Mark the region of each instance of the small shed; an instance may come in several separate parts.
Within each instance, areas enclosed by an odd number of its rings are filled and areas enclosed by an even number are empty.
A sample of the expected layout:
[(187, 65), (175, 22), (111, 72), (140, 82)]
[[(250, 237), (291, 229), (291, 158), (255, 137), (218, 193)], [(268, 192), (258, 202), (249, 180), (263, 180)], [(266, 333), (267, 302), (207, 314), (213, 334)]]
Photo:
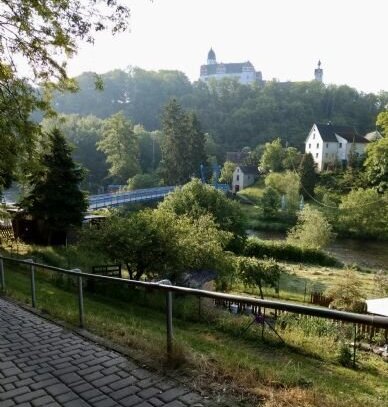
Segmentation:
[(388, 318), (388, 298), (379, 298), (381, 299), (376, 299), (366, 300), (367, 308), (367, 312), (373, 314), (383, 316), (387, 316)]
[(235, 169), (233, 173), (232, 191), (235, 193), (253, 184), (257, 180), (259, 176), (259, 172), (257, 166), (244, 166), (238, 165)]

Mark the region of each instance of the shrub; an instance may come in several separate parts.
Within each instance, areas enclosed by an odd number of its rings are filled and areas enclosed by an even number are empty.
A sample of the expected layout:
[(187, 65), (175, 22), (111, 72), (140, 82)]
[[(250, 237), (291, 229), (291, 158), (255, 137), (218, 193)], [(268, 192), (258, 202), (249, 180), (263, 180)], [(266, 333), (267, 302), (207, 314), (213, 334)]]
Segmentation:
[(249, 238), (245, 244), (244, 255), (260, 258), (269, 257), (279, 260), (299, 262), (303, 263), (303, 262), (325, 266), (340, 266), (341, 264), (337, 260), (318, 249), (305, 248), (297, 246), (284, 242), (271, 242), (265, 241), (255, 238)]

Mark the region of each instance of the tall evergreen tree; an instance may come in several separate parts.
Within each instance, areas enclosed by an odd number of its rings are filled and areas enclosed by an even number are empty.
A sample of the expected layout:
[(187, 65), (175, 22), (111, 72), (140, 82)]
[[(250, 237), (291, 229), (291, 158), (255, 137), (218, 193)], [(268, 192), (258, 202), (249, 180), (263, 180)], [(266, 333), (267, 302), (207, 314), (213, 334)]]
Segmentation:
[(48, 136), (50, 141), (50, 146), (49, 151), (42, 156), (40, 170), (30, 177), (31, 192), (22, 200), (21, 205), (31, 216), (42, 224), (48, 232), (48, 242), (50, 243), (51, 237), (53, 232), (63, 232), (68, 230), (72, 226), (80, 226), (87, 207), (87, 202), (85, 194), (79, 189), (79, 185), (84, 176), (83, 169), (76, 165), (73, 160), (71, 154), (71, 150), (64, 137), (58, 129), (54, 129)]
[(163, 138), (161, 147), (162, 151), (163, 166), (165, 181), (169, 184), (182, 184), (188, 181), (192, 175), (198, 174), (200, 164), (206, 160), (205, 147), (205, 134), (201, 131), (199, 122), (195, 114), (185, 112), (175, 99), (172, 99), (167, 105), (164, 110), (163, 119)]
[(301, 192), (304, 197), (308, 199), (314, 195), (314, 190), (316, 183), (317, 179), (317, 175), (315, 171), (315, 163), (312, 155), (309, 152), (308, 154), (304, 154), (301, 162), (299, 167), (299, 171), (301, 187)]

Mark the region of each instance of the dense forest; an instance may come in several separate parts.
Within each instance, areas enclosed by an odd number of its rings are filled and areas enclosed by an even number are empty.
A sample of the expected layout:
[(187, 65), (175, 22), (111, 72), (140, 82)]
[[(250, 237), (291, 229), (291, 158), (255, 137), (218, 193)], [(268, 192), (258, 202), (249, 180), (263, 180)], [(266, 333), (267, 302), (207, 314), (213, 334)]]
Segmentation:
[(127, 71), (115, 70), (102, 75), (103, 90), (96, 89), (96, 75), (88, 71), (77, 78), (79, 91), (75, 93), (58, 94), (54, 96), (53, 104), (57, 112), (66, 114), (91, 115), (104, 119), (120, 111), (135, 124), (140, 124), (148, 131), (160, 130), (163, 107), (173, 96), (187, 110), (195, 112), (209, 140), (215, 143), (215, 151), (221, 162), (225, 159), (225, 152), (240, 149), (246, 146), (254, 147), (279, 137), (290, 145), (301, 148), (308, 132), (314, 122), (329, 122), (354, 126), (362, 134), (375, 128), (376, 117), (388, 102), (388, 91), (377, 94), (365, 94), (347, 86), (325, 85), (318, 82), (279, 82), (273, 81), (251, 86), (242, 85), (233, 80), (214, 81), (206, 84), (199, 81), (192, 84), (182, 72), (174, 71), (146, 71), (139, 68), (132, 68)]

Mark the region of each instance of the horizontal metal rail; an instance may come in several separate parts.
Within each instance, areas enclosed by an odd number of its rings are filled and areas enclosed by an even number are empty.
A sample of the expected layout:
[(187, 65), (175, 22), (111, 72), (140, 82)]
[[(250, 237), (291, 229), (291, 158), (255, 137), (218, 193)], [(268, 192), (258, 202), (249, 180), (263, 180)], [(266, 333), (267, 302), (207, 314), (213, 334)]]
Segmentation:
[[(165, 285), (155, 282), (147, 282), (93, 274), (80, 272), (80, 271), (69, 270), (38, 263), (34, 263), (35, 269), (39, 268), (62, 273), (76, 277), (88, 278), (96, 280), (114, 282), (122, 284), (159, 290), (167, 293), (172, 292), (200, 297), (210, 298), (220, 300), (244, 303), (245, 304), (258, 306), (275, 310), (287, 311), (293, 313), (353, 323), (369, 325), (379, 328), (388, 328), (388, 317), (361, 314), (303, 305), (288, 302), (253, 298), (210, 291), (194, 289), (185, 287)], [(0, 256), (0, 260), (31, 266), (31, 262), (29, 261)]]

